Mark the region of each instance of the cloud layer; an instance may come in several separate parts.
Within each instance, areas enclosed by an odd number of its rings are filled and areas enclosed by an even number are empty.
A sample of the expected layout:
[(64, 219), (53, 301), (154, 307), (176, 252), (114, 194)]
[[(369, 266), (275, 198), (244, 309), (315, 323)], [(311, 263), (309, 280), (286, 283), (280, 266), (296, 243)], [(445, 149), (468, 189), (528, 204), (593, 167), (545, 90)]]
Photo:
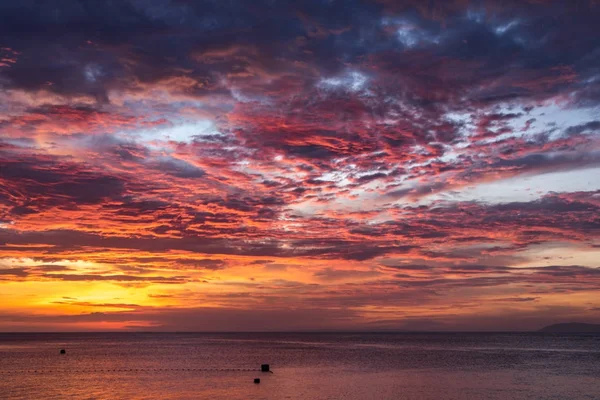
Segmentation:
[(249, 2), (129, 1), (76, 4), (64, 1), (0, 3), (0, 288), (6, 300), (0, 308), (0, 330), (152, 329), (159, 330), (434, 329), (534, 329), (544, 324), (576, 319), (599, 322), (597, 294), (600, 289), (600, 46), (598, 42), (600, 7), (593, 1), (358, 1)]

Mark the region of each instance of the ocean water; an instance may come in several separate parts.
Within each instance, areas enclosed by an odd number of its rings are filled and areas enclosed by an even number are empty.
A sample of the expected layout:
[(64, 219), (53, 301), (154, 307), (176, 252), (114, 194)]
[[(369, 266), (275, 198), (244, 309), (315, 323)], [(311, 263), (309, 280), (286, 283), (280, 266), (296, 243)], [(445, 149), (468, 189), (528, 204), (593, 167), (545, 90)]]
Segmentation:
[[(106, 333), (62, 334), (0, 334), (0, 398), (7, 399), (352, 399), (600, 399), (600, 335), (587, 335), (464, 333), (379, 334), (297, 333), (200, 334), (184, 333)], [(261, 373), (259, 369), (261, 363), (269, 363), (273, 373)], [(261, 378), (261, 384), (253, 384), (253, 378)], [(59, 354), (63, 347), (67, 354)]]

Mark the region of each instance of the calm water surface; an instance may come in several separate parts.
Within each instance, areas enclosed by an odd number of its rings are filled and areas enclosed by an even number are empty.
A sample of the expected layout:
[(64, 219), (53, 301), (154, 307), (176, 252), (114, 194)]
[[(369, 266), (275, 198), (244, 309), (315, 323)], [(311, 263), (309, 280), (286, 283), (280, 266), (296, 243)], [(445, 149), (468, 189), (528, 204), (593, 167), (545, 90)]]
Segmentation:
[[(145, 333), (105, 334), (0, 334), (0, 399), (158, 399), (162, 398), (185, 399), (461, 399), (600, 399), (600, 335), (504, 334), (308, 334), (163, 334)], [(258, 372), (261, 363), (270, 363), (273, 374)], [(252, 384), (255, 377), (262, 378), (259, 385)], [(66, 348), (67, 354), (59, 355), (60, 348)]]

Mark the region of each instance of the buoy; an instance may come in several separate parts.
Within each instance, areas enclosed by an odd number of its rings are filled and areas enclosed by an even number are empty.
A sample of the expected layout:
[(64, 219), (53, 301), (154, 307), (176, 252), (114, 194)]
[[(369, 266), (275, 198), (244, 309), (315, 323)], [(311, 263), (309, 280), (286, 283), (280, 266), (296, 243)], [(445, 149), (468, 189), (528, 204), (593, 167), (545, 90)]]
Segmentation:
[(255, 384), (259, 384), (260, 382), (260, 378), (255, 378), (254, 381)]
[(261, 367), (261, 372), (270, 372), (270, 368), (269, 364), (262, 364)]
[(60, 354), (66, 354), (66, 350), (65, 349), (61, 349), (60, 352)]

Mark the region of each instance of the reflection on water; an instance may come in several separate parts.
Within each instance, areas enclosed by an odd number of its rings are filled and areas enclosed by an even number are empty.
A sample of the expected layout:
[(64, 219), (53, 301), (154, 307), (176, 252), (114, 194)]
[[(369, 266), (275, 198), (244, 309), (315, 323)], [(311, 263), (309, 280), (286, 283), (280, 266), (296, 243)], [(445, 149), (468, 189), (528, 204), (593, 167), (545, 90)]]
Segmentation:
[[(124, 398), (299, 399), (505, 399), (555, 399), (600, 398), (600, 386), (596, 383), (600, 372), (600, 336), (586, 335), (495, 334), (304, 334), (0, 334), (0, 393), (2, 398)], [(259, 373), (260, 363), (270, 363), (274, 374)], [(252, 384), (255, 377), (261, 377), (261, 384)], [(59, 355), (60, 348), (68, 349), (66, 355)]]

